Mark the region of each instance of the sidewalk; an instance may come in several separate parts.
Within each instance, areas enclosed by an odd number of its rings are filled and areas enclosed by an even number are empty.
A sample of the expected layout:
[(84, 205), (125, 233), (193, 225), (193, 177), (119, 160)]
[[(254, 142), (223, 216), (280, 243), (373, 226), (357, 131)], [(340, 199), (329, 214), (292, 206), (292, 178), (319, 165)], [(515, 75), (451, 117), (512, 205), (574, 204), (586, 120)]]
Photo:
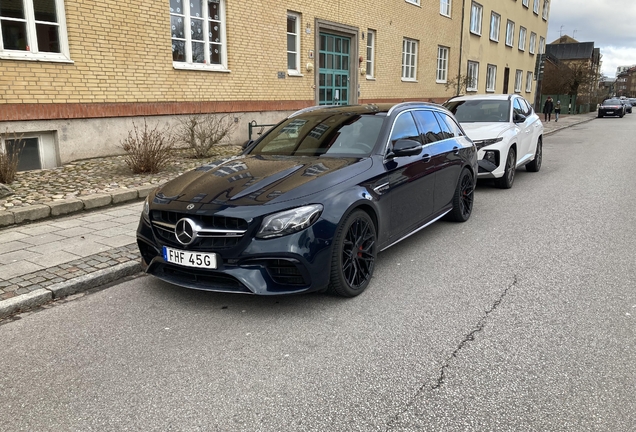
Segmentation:
[[(30, 192), (16, 188), (18, 211), (8, 211), (0, 205), (0, 214), (12, 213), (14, 219), (0, 230), (0, 321), (14, 313), (41, 306), (58, 299), (112, 282), (140, 272), (139, 257), (135, 237), (142, 206), (141, 200), (156, 186), (205, 161), (180, 161), (177, 169), (153, 177), (122, 174), (121, 159), (117, 157), (71, 163), (74, 173), (80, 165), (85, 172), (81, 176), (85, 188), (77, 193), (77, 178), (64, 169), (54, 170), (58, 177), (66, 176), (68, 182), (52, 181), (50, 171), (41, 171), (39, 176), (32, 173), (22, 183), (27, 184), (29, 191), (48, 191), (41, 196), (51, 201), (29, 203)], [(562, 115), (558, 122), (544, 122), (545, 135), (594, 119), (597, 113), (578, 115)], [(64, 213), (55, 210), (57, 202), (73, 202), (75, 206)], [(114, 187), (114, 192), (95, 185), (96, 181)], [(69, 196), (69, 185), (74, 186), (75, 196)], [(121, 191), (120, 184), (130, 184), (130, 188)], [(119, 184), (116, 176), (125, 176), (125, 180)], [(27, 214), (40, 220), (31, 223)], [(4, 200), (4, 205), (12, 203), (10, 197)], [(64, 217), (53, 217), (66, 213)]]

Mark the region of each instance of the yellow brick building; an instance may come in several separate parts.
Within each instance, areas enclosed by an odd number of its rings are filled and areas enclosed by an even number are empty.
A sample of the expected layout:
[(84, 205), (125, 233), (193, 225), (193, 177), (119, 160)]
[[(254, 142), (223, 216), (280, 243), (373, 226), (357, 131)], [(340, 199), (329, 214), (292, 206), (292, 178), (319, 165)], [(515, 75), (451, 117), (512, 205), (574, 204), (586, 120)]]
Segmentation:
[[(483, 46), (488, 35), (477, 38), (469, 31), (471, 0), (393, 0), (382, 2), (331, 0), (244, 1), (234, 0), (165, 0), (157, 2), (120, 2), (113, 0), (3, 0), (0, 12), (0, 130), (22, 133), (37, 140), (43, 168), (73, 160), (119, 153), (119, 144), (141, 115), (152, 124), (172, 126), (179, 115), (203, 112), (234, 113), (238, 126), (232, 140), (239, 143), (247, 139), (247, 123), (275, 123), (294, 110), (317, 104), (420, 100), (440, 102), (455, 94), (455, 88), (448, 86), (457, 71), (466, 70), (468, 60), (486, 63), (520, 62), (523, 71), (532, 71), (533, 57), (528, 53), (497, 52), (495, 61)], [(523, 14), (520, 0), (490, 0), (494, 4), (505, 3), (501, 16)], [(545, 36), (547, 26), (540, 18), (526, 27)], [(478, 91), (485, 91), (482, 79)], [(532, 11), (524, 18), (533, 19)]]

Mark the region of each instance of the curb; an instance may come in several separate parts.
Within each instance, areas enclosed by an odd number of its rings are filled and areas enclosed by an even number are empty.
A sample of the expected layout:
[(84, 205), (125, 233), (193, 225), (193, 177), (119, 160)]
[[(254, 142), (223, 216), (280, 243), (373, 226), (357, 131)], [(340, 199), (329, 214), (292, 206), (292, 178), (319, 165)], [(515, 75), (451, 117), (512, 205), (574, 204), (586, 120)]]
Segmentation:
[(119, 264), (110, 268), (101, 270), (44, 288), (6, 300), (0, 301), (0, 319), (5, 318), (17, 312), (23, 312), (61, 298), (67, 296), (101, 286), (140, 272), (141, 268), (139, 262), (135, 261), (130, 261), (125, 263)]
[(122, 203), (144, 199), (159, 185), (149, 185), (131, 189), (119, 189), (107, 194), (101, 194), (89, 195), (72, 199), (56, 201), (45, 204), (37, 204), (20, 207), (13, 209), (0, 211), (0, 228), (20, 224), (24, 222), (34, 221), (54, 216), (60, 216)]
[(593, 120), (597, 118), (595, 117), (590, 117), (590, 118), (574, 123), (568, 124), (558, 128), (550, 131), (544, 132), (543, 136), (549, 135), (574, 126), (580, 124), (588, 122)]

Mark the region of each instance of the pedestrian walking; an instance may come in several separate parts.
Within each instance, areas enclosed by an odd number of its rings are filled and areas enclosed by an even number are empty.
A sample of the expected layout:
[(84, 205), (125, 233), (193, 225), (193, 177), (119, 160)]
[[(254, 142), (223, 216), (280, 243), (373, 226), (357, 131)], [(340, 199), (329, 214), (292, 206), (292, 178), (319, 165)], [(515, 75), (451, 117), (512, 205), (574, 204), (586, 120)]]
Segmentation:
[(561, 105), (560, 100), (557, 100), (556, 104), (554, 108), (555, 118), (555, 122), (558, 122), (559, 116), (561, 112)]
[(551, 119), (551, 114), (554, 108), (554, 104), (552, 99), (549, 95), (543, 107), (544, 118), (544, 122), (545, 121), (549, 122)]

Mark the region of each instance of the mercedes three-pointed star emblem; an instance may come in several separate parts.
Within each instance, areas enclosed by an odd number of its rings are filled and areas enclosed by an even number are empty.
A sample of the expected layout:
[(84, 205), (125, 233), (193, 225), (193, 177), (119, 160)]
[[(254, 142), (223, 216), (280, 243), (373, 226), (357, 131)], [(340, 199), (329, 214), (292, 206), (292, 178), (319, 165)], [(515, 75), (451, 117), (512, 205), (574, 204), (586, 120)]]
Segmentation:
[(177, 239), (181, 244), (185, 245), (189, 245), (195, 241), (198, 235), (198, 228), (195, 222), (188, 218), (181, 218), (175, 226), (175, 234)]

